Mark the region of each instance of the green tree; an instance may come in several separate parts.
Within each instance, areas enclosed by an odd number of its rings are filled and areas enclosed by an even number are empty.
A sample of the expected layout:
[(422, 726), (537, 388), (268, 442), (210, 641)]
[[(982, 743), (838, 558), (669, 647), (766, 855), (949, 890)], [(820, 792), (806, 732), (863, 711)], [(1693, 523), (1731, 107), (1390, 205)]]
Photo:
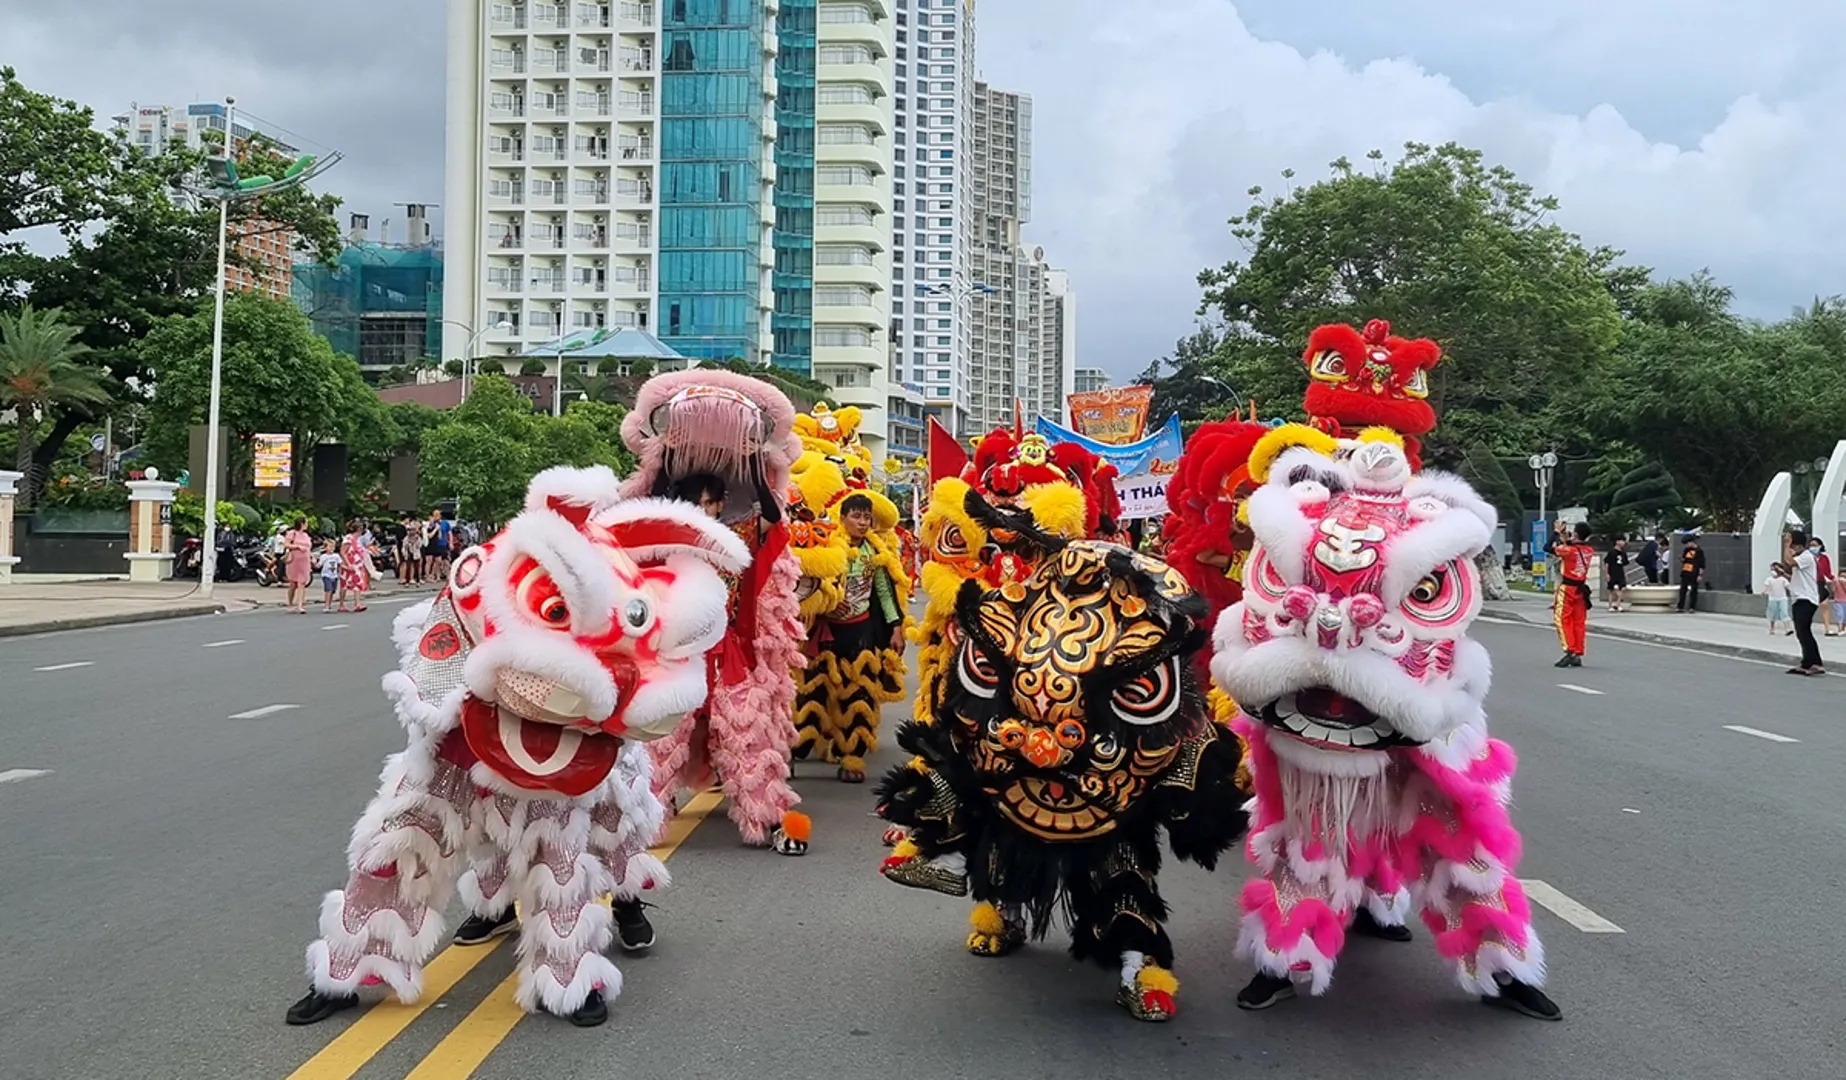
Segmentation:
[[(16, 419), (15, 457), (18, 469), (31, 475), (38, 467), (34, 462), (35, 434), (40, 418), (58, 407), (98, 407), (110, 401), (110, 392), (95, 369), (80, 363), (88, 349), (75, 340), (79, 329), (63, 321), (58, 311), (37, 311), (28, 304), (14, 315), (0, 314), (0, 411), (13, 410)], [(26, 488), (29, 499), (36, 487), (29, 483)]]
[(1584, 437), (1570, 422), (1608, 365), (1621, 326), (1609, 279), (1617, 252), (1590, 248), (1549, 220), (1556, 201), (1538, 196), (1506, 168), (1486, 165), (1480, 152), (1452, 144), (1436, 147), (1411, 143), (1393, 166), (1374, 150), (1369, 171), (1337, 159), (1329, 178), (1265, 200), (1260, 188), (1251, 190), (1255, 205), (1229, 222), (1248, 254), (1199, 275), (1207, 311), (1235, 330), (1220, 349), (1220, 376), (1245, 394), (1276, 394), (1284, 384), (1294, 387), (1293, 403), (1306, 381), (1298, 356), (1310, 330), (1323, 323), (1387, 319), (1400, 334), (1434, 338), (1446, 354), (1433, 379), (1432, 400), (1443, 422), (1429, 441), (1431, 458), (1453, 460), (1458, 448), (1484, 442), (1501, 452), (1524, 452), (1546, 440)]
[(524, 376), (541, 376), (547, 374), (548, 368), (544, 360), (534, 358), (525, 360), (520, 367), (520, 374)]
[(1685, 505), (1685, 501), (1679, 492), (1670, 473), (1659, 462), (1648, 461), (1624, 474), (1621, 479), (1621, 485), (1610, 498), (1610, 510), (1615, 511), (1626, 511), (1639, 517), (1652, 518), (1670, 509)]
[[(152, 385), (137, 345), (156, 323), (209, 305), (216, 267), (217, 207), (175, 197), (176, 189), (199, 180), (206, 153), (176, 148), (151, 156), (122, 137), (97, 130), (91, 109), (29, 90), (9, 69), (0, 69), (0, 309), (29, 294), (37, 307), (57, 307), (80, 331), (78, 340), (91, 349), (86, 361), (103, 368), (117, 405), (132, 399), (133, 387)], [(333, 212), (340, 200), (298, 188), (232, 204), (232, 218), (248, 232), (289, 229), (298, 251), (331, 261), (342, 242)], [(56, 460), (69, 436), (99, 419), (104, 404), (75, 402), (52, 409), (33, 456), (41, 472)], [(280, 175), (283, 166), (272, 145), (259, 138), (239, 145), (242, 175)], [(68, 241), (64, 253), (49, 257), (26, 251), (20, 232), (33, 227), (57, 227)], [(244, 259), (233, 247), (231, 259)]]
[(1482, 497), (1495, 507), (1503, 524), (1507, 525), (1509, 534), (1517, 532), (1523, 519), (1524, 504), (1517, 488), (1501, 462), (1485, 444), (1478, 443), (1466, 449), (1456, 473), (1470, 483)]
[[(326, 340), (314, 334), (306, 317), (290, 302), (252, 294), (232, 294), (225, 303), (220, 422), (236, 446), (246, 445), (256, 433), (290, 433), (299, 454), (324, 441), (342, 441), (362, 421), (376, 422), (380, 405), (351, 358), (335, 354)], [(158, 389), (148, 408), (148, 431), (144, 442), (153, 463), (176, 472), (186, 465), (190, 427), (207, 422), (213, 316), (206, 310), (187, 316), (172, 316), (155, 326), (140, 345), (141, 362), (154, 378)], [(242, 455), (232, 455), (232, 477), (246, 477)]]

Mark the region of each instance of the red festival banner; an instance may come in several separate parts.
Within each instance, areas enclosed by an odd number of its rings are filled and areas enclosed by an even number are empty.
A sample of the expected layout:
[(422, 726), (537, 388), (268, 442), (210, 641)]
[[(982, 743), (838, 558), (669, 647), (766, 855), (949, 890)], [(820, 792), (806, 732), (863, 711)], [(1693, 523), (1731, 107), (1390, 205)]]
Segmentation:
[(957, 441), (955, 437), (931, 415), (926, 422), (928, 439), (926, 451), (930, 485), (945, 477), (958, 477), (969, 460), (969, 451)]
[(1067, 397), (1072, 429), (1087, 438), (1111, 445), (1122, 445), (1139, 441), (1144, 435), (1151, 403), (1152, 386), (1136, 385), (1073, 393)]

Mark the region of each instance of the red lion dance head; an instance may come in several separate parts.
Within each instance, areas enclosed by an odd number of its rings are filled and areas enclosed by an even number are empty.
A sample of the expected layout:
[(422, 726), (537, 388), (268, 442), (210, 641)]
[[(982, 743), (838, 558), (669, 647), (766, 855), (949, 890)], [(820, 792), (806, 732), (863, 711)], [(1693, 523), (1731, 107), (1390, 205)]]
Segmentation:
[(1347, 325), (1323, 325), (1312, 332), (1302, 358), (1310, 379), (1303, 401), (1311, 425), (1336, 437), (1370, 426), (1384, 426), (1404, 436), (1413, 469), (1420, 466), (1416, 437), (1427, 434), (1436, 424), (1435, 412), (1429, 402), (1431, 371), (1442, 358), (1438, 345), (1429, 339), (1406, 339), (1391, 335), (1388, 321), (1371, 320), (1361, 332)]

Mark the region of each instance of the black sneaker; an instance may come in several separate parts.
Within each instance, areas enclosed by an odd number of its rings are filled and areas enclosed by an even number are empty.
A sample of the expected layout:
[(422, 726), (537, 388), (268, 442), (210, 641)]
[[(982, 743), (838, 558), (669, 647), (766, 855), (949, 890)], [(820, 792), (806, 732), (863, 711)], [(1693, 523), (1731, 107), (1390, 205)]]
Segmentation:
[(1352, 933), (1394, 942), (1408, 942), (1414, 939), (1409, 927), (1402, 925), (1389, 925), (1379, 922), (1367, 908), (1360, 907), (1357, 911), (1354, 921), (1350, 929)]
[(1572, 654), (1566, 653), (1553, 665), (1558, 668), (1566, 668), (1571, 667), (1573, 658)]
[(357, 995), (329, 996), (311, 988), (308, 994), (291, 1006), (285, 1016), (286, 1023), (292, 1026), (304, 1026), (318, 1023), (330, 1017), (335, 1013), (358, 1006), (361, 1002)]
[(1239, 1008), (1247, 1010), (1261, 1010), (1294, 998), (1297, 992), (1291, 979), (1260, 972), (1237, 994), (1236, 1003)]
[(1496, 977), (1501, 992), (1495, 996), (1482, 995), (1483, 1003), (1517, 1012), (1529, 1017), (1546, 1021), (1558, 1021), (1562, 1019), (1561, 1008), (1538, 988), (1514, 979)]
[(655, 944), (656, 933), (645, 913), (646, 904), (639, 899), (614, 901), (612, 905), (616, 926), (618, 942), (625, 951), (634, 952), (644, 951)]
[(456, 945), (476, 945), (485, 943), (497, 937), (516, 931), (519, 926), (515, 910), (509, 909), (498, 916), (472, 916), (462, 923), (453, 938)]
[(593, 1027), (602, 1025), (608, 1019), (608, 1008), (601, 991), (591, 990), (583, 1002), (568, 1018), (573, 1025), (581, 1027)]

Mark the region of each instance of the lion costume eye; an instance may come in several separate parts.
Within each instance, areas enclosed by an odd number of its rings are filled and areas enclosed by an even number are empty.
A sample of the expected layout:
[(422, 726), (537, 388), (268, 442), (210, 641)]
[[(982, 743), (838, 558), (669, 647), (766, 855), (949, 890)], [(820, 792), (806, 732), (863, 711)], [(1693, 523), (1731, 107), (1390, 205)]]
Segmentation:
[(1424, 399), (1428, 397), (1429, 393), (1428, 379), (1425, 371), (1419, 368), (1415, 370), (1402, 387), (1404, 393), (1411, 398)]
[(1347, 365), (1343, 356), (1336, 351), (1328, 350), (1316, 354), (1311, 363), (1309, 371), (1311, 378), (1322, 382), (1339, 383), (1347, 381)]
[(936, 549), (939, 554), (947, 558), (956, 559), (966, 556), (968, 552), (967, 542), (958, 525), (951, 523), (945, 526), (936, 543)]
[(1434, 626), (1443, 626), (1452, 623), (1462, 615), (1469, 602), (1470, 588), (1464, 572), (1452, 565), (1434, 569), (1418, 581), (1407, 593), (1402, 604), (1404, 614), (1417, 623)]
[(568, 624), (570, 616), (567, 604), (560, 596), (550, 596), (539, 603), (537, 613), (542, 620), (549, 625), (562, 627)]
[(1138, 674), (1114, 690), (1111, 696), (1111, 704), (1118, 717), (1128, 724), (1139, 726), (1155, 725), (1171, 719), (1177, 712), (1181, 702), (1178, 660), (1169, 660), (1158, 666)]
[(985, 657), (971, 639), (963, 643), (958, 655), (957, 674), (962, 687), (970, 694), (985, 699), (994, 699), (997, 695), (1000, 681), (999, 672)]

